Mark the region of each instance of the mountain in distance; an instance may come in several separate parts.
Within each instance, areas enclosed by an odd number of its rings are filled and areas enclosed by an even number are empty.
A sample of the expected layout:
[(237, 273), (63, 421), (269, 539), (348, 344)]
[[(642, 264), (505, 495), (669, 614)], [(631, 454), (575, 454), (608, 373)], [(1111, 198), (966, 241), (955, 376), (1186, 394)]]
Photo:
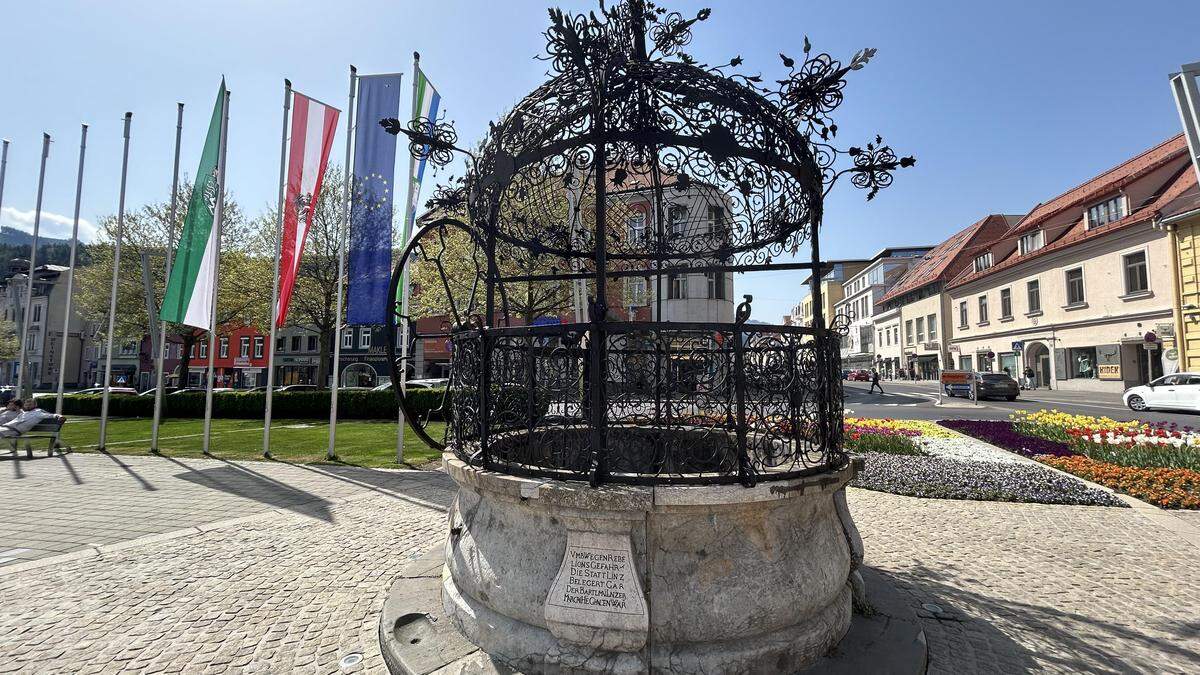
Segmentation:
[[(32, 244), (32, 234), (14, 227), (8, 226), (0, 227), (0, 245), (17, 246), (28, 246)], [(70, 239), (63, 238), (63, 239), (48, 237), (43, 235), (39, 237), (39, 249), (43, 246), (49, 246), (59, 244), (65, 244), (69, 245)]]

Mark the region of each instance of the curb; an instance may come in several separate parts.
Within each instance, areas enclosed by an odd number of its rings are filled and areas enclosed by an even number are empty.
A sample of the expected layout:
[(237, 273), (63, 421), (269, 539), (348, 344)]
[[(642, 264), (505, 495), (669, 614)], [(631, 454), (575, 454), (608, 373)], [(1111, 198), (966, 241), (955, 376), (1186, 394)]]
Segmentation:
[(961, 437), (974, 441), (1009, 454), (1053, 472), (1079, 481), (1092, 488), (1109, 493), (1124, 502), (1136, 513), (1154, 524), (1179, 536), (1200, 549), (1200, 529), (1175, 516), (1171, 512), (1144, 501), (1046, 464), (947, 427), (941, 427)]

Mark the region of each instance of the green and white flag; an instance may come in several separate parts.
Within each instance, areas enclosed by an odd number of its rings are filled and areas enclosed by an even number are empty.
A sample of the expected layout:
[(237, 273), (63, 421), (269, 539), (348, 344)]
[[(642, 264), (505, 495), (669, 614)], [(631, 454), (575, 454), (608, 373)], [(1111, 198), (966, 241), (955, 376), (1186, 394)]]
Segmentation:
[(220, 186), (218, 180), (223, 104), (226, 88), (222, 79), (182, 231), (160, 313), (160, 318), (169, 322), (179, 323), (203, 329), (211, 329), (212, 304), (215, 300), (214, 273), (218, 253), (217, 228), (213, 226)]

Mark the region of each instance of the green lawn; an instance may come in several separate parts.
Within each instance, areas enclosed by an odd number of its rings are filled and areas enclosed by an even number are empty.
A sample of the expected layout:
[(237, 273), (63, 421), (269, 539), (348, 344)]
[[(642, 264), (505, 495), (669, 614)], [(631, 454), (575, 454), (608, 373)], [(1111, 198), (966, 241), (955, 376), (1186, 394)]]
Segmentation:
[[(345, 420), (338, 423), (336, 441), (336, 462), (374, 467), (399, 467), (395, 457), (397, 421)], [(272, 455), (282, 460), (305, 463), (325, 462), (329, 428), (327, 421), (307, 420), (273, 420), (271, 439)], [(213, 456), (234, 460), (262, 459), (262, 420), (213, 419), (210, 446)], [(162, 454), (178, 457), (201, 457), (203, 422), (198, 419), (168, 419), (161, 423), (159, 449)], [(107, 450), (114, 454), (146, 454), (150, 446), (150, 420), (141, 418), (109, 419), (107, 431)], [(62, 443), (77, 452), (95, 452), (99, 433), (99, 418), (69, 419), (61, 434)], [(441, 454), (427, 446), (410, 430), (405, 430), (404, 458), (406, 466), (417, 466), (438, 458)], [(436, 439), (441, 439), (443, 424), (435, 422), (430, 425), (430, 434)]]

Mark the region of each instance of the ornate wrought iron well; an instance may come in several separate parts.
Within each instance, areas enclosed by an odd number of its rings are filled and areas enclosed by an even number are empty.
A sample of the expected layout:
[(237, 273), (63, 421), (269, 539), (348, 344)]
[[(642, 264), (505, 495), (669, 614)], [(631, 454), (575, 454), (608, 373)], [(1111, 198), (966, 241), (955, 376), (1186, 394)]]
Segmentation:
[[(420, 265), (425, 270), (414, 287), (414, 303), (441, 307), (439, 318), (396, 303), (387, 335), (395, 382), (413, 359), (417, 343), (449, 350), (449, 386), (435, 410), (421, 412), (406, 395), (399, 398), (408, 423), (428, 444), (447, 450), (447, 466), (462, 486), (451, 535), (447, 605), (472, 606), (458, 615), (465, 633), (487, 650), (525, 667), (550, 668), (546, 661), (521, 661), (536, 640), (519, 648), (496, 627), (509, 619), (552, 633), (562, 642), (613, 653), (641, 653), (633, 671), (652, 663), (643, 628), (562, 611), (548, 599), (544, 617), (488, 594), (528, 586), (529, 598), (554, 594), (585, 532), (625, 537), (607, 547), (630, 554), (636, 594), (651, 575), (639, 564), (654, 539), (657, 496), (644, 509), (573, 497), (528, 519), (540, 523), (567, 523), (542, 542), (547, 564), (501, 540), (532, 536), (499, 495), (519, 483), (524, 494), (575, 488), (542, 479), (639, 486), (698, 486), (739, 483), (757, 494), (823, 493), (824, 506), (803, 516), (822, 523), (834, 517), (834, 494), (849, 476), (843, 445), (839, 326), (826, 325), (819, 240), (824, 196), (841, 176), (874, 197), (911, 158), (898, 158), (879, 136), (862, 146), (836, 150), (832, 112), (842, 101), (845, 75), (866, 65), (876, 52), (866, 48), (844, 63), (810, 49), (807, 37), (797, 59), (780, 54), (785, 74), (777, 80), (740, 72), (740, 56), (718, 67), (699, 64), (686, 52), (695, 26), (710, 17), (707, 9), (688, 19), (643, 0), (630, 0), (588, 15), (551, 10), (544, 55), (551, 77), (495, 123), (476, 150), (460, 150), (453, 127), (440, 120), (380, 121), (390, 133), (407, 135), (412, 153), (444, 167), (458, 151), (469, 155), (467, 176), (439, 189), (393, 276), (391, 297)], [(785, 326), (750, 322), (751, 297), (734, 308), (729, 300), (733, 275), (766, 270), (806, 270), (812, 274), (813, 325)], [(832, 581), (814, 596), (812, 612), (850, 605), (842, 593), (848, 561), (844, 543), (827, 561), (795, 561), (831, 572)], [(629, 529), (597, 529), (573, 509), (630, 511)], [(571, 321), (538, 313), (538, 298), (569, 298)], [(691, 492), (685, 502), (714, 507), (738, 501), (725, 494)], [(700, 636), (680, 633), (651, 641), (659, 649)], [(496, 570), (545, 569), (518, 583)], [(467, 624), (494, 610), (491, 631)], [(484, 510), (497, 526), (472, 529)], [(825, 634), (803, 647), (810, 652), (831, 639)], [(522, 477), (513, 484), (488, 483), (496, 476)], [(764, 632), (802, 623), (793, 616)], [(434, 420), (446, 422), (442, 436), (430, 432)], [(580, 635), (580, 625), (609, 631)], [(744, 651), (728, 663), (752, 663)], [(794, 258), (807, 243), (808, 260)], [(775, 564), (788, 557), (773, 550)]]

